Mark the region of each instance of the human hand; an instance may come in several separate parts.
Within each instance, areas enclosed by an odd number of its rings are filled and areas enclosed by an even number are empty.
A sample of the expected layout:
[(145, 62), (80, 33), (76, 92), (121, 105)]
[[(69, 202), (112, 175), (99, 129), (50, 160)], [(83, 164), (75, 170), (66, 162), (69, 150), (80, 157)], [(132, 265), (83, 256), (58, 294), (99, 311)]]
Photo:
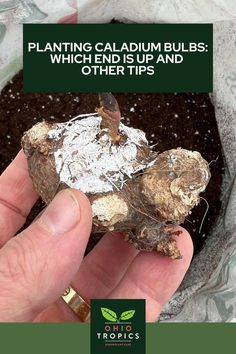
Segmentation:
[(83, 258), (84, 253), (90, 234), (92, 221), (90, 204), (85, 195), (76, 190), (68, 189), (59, 193), (39, 217), (30, 227), (13, 237), (25, 222), (27, 216), (38, 197), (34, 189), (27, 170), (27, 163), (24, 153), (21, 151), (0, 178), (0, 247), (0, 284), (1, 288), (0, 297), (0, 322), (51, 322), (78, 321), (77, 317), (60, 297), (69, 284), (88, 302), (92, 298), (146, 298), (146, 319), (149, 323), (157, 319), (163, 306), (179, 286), (189, 266), (193, 251), (192, 241), (187, 231), (181, 228), (183, 232), (176, 239), (183, 258), (179, 260), (173, 260), (153, 252), (140, 252), (124, 240), (121, 233), (107, 233), (87, 256)]

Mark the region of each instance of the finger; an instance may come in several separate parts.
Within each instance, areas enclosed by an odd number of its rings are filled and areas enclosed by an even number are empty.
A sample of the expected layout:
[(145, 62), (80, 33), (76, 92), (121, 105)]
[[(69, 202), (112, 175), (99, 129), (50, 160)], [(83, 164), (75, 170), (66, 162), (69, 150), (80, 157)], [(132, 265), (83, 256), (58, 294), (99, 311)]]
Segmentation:
[(59, 193), (41, 216), (41, 217), (26, 230), (6, 243), (0, 251), (0, 281), (1, 285), (0, 302), (0, 322), (9, 321), (32, 321), (37, 315), (60, 297), (78, 271), (90, 233), (92, 220), (91, 213), (91, 207), (89, 202), (85, 195), (75, 190), (71, 190), (67, 189)]
[(85, 299), (88, 301), (92, 298), (106, 298), (108, 295), (119, 282), (125, 273), (132, 261), (139, 252), (129, 243), (124, 240), (124, 235), (121, 233), (115, 232), (113, 233), (108, 233), (102, 237), (102, 238), (90, 253), (85, 257), (77, 274), (73, 282), (73, 286), (78, 293)]
[(150, 253), (142, 252), (134, 259), (122, 280), (109, 296), (111, 298), (129, 298), (146, 299), (146, 318), (147, 322), (151, 322), (157, 320), (162, 308), (174, 293), (179, 286), (190, 264), (193, 252), (193, 249), (191, 237), (185, 229), (179, 228), (182, 232), (176, 239), (178, 247), (182, 255), (182, 259), (178, 260), (174, 260), (153, 252)]
[(59, 299), (54, 303), (41, 312), (33, 321), (34, 322), (44, 322), (42, 323), (48, 322), (52, 323), (65, 322), (80, 322), (78, 317), (65, 302), (63, 299)]
[(13, 161), (3, 173), (0, 177), (0, 228), (1, 232), (0, 237), (0, 247), (22, 227), (32, 207), (38, 198), (38, 196), (33, 187), (31, 179), (29, 176), (26, 158), (22, 150), (21, 150)]

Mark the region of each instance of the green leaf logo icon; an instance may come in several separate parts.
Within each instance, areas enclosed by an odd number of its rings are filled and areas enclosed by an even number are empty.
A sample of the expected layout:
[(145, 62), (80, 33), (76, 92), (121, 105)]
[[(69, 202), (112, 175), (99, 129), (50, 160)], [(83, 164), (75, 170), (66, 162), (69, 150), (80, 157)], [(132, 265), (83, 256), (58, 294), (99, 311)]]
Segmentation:
[(134, 316), (135, 312), (135, 310), (129, 310), (125, 311), (121, 314), (120, 319), (121, 320), (126, 320), (130, 319)]
[(117, 315), (115, 312), (107, 308), (102, 307), (101, 310), (103, 317), (109, 321), (114, 322), (116, 322), (118, 320)]

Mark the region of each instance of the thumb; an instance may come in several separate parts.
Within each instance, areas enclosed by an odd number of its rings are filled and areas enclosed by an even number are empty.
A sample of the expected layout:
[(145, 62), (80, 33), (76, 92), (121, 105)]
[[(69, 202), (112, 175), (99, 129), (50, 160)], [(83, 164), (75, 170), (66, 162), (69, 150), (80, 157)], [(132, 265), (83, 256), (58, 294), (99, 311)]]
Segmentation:
[(41, 216), (27, 229), (9, 241), (0, 251), (0, 282), (1, 286), (0, 299), (0, 322), (32, 321), (41, 311), (60, 297), (78, 270), (83, 257), (86, 245), (90, 234), (92, 221), (90, 204), (86, 196), (78, 191), (70, 189), (66, 189), (57, 194), (57, 195)]

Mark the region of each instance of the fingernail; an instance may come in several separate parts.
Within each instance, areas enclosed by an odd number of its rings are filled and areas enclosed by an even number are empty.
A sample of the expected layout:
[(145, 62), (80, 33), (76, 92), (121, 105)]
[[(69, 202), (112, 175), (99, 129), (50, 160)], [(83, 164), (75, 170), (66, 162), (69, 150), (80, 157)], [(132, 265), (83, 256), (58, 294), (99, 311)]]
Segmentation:
[(80, 209), (78, 201), (74, 195), (73, 192), (67, 189), (58, 193), (56, 196), (36, 222), (40, 223), (45, 228), (52, 234), (59, 235), (69, 231), (79, 222), (80, 218)]

